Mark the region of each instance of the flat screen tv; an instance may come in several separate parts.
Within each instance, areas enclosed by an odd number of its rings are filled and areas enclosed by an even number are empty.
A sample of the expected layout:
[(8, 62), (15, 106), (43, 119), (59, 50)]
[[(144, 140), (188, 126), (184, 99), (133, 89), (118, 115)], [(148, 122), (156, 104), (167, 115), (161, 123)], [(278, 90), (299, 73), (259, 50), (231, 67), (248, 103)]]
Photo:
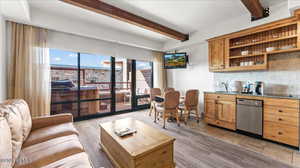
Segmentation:
[(174, 69), (185, 68), (187, 67), (188, 57), (186, 53), (166, 53), (164, 56), (164, 68), (167, 69)]

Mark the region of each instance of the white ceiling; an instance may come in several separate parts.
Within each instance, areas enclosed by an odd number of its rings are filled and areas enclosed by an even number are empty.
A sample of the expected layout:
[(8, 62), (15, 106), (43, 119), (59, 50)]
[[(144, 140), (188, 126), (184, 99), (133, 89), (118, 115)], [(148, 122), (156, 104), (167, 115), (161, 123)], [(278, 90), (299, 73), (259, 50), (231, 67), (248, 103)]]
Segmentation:
[[(184, 33), (192, 33), (204, 27), (227, 19), (233, 17), (249, 13), (240, 0), (102, 0), (115, 6), (164, 25)], [(149, 31), (127, 23), (119, 21), (110, 17), (102, 15), (83, 9), (67, 4), (57, 0), (29, 0), (30, 8), (38, 8), (43, 11), (56, 13), (54, 14), (65, 17), (74, 18), (99, 25), (131, 33), (162, 42), (169, 40), (169, 38), (154, 32)], [(261, 0), (261, 1), (265, 7), (286, 1), (288, 0)]]

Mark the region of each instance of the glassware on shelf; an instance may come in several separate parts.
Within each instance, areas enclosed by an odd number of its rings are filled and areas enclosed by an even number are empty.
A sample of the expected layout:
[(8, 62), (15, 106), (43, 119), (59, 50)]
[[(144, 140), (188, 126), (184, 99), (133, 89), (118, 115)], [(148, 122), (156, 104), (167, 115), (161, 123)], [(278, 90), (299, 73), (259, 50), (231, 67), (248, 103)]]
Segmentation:
[(241, 54), (242, 56), (249, 55), (249, 50), (243, 50), (245, 51), (241, 51)]

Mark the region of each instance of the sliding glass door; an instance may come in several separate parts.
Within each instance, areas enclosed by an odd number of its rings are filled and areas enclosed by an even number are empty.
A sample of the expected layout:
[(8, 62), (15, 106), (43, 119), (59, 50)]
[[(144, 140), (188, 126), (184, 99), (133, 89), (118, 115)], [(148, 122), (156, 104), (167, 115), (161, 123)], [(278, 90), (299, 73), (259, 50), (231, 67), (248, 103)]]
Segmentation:
[(139, 108), (145, 107), (149, 106), (150, 102), (150, 90), (153, 86), (153, 66), (152, 62), (140, 61), (135, 61), (136, 83), (136, 106)]
[(79, 72), (78, 65), (78, 58), (77, 53), (65, 51), (57, 50), (51, 50), (50, 54), (51, 54), (50, 60), (51, 66), (51, 114), (71, 113), (75, 118), (79, 116), (78, 109), (79, 105), (78, 100), (79, 91), (78, 86), (79, 77), (78, 72)]
[(115, 99), (116, 107), (116, 111), (121, 111), (128, 110), (132, 109), (132, 79), (132, 60), (115, 58), (115, 78), (116, 82), (115, 89), (115, 95), (116, 95)]
[(111, 66), (111, 56), (103, 56), (88, 54), (80, 53), (79, 66), (81, 72), (80, 77), (80, 90), (79, 88), (80, 98), (79, 100), (80, 104), (80, 110), (79, 112), (80, 116), (84, 116), (102, 113), (106, 113), (111, 112), (112, 93), (111, 90), (112, 83), (111, 78), (112, 73)]
[(72, 113), (75, 119), (78, 118), (93, 116), (98, 116), (102, 114), (108, 114), (118, 112), (131, 111), (137, 109), (149, 107), (150, 102), (149, 97), (150, 89), (153, 84), (153, 76), (152, 63), (150, 62), (138, 61), (91, 54), (63, 51), (54, 49), (50, 49), (51, 69), (51, 114), (68, 113)]

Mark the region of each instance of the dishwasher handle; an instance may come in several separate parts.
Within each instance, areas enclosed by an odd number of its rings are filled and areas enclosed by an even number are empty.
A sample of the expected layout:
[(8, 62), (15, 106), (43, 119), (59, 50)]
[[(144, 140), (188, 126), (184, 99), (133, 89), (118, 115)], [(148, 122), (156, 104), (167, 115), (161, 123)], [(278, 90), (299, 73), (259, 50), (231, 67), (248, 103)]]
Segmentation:
[(237, 104), (240, 105), (252, 106), (261, 107), (263, 106), (263, 101), (261, 100), (245, 99), (238, 98), (237, 100)]

